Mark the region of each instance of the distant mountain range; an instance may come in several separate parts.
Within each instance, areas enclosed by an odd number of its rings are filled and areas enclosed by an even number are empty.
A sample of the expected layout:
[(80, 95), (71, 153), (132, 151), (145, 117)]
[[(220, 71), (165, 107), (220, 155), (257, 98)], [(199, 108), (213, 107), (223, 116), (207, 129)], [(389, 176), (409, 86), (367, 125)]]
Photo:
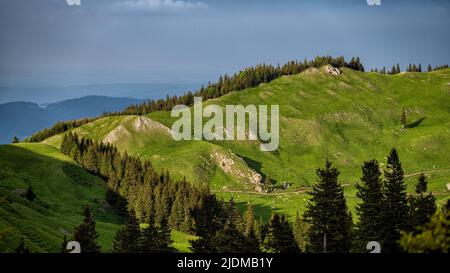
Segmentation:
[(0, 86), (0, 104), (11, 102), (24, 101), (34, 102), (40, 105), (57, 102), (74, 98), (78, 98), (91, 95), (95, 95), (113, 97), (131, 97), (141, 99), (155, 99), (164, 98), (167, 94), (174, 95), (180, 95), (188, 91), (194, 91), (201, 87), (201, 83), (117, 83), (113, 84), (98, 84), (70, 86), (28, 86), (18, 87)]
[(84, 97), (66, 100), (56, 103), (47, 104), (44, 108), (35, 103), (27, 102), (13, 102), (0, 104), (0, 144), (10, 143), (13, 137), (17, 136), (20, 140), (40, 130), (51, 126), (58, 121), (62, 121), (88, 117), (95, 117), (105, 112), (109, 112), (122, 110), (132, 104), (141, 103), (143, 99), (117, 97), (97, 96), (86, 96)]

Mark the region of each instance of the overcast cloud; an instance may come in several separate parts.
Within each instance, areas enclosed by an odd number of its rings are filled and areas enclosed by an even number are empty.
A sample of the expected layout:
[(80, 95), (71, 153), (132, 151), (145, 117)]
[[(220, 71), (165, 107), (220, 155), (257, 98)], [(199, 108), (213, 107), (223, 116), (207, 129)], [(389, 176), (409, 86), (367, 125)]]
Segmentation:
[(422, 1), (416, 0), (382, 1), (382, 7), (368, 6), (366, 0), (304, 0), (300, 1), (288, 0), (272, 1), (254, 0), (83, 0), (80, 7), (69, 7), (64, 0), (1, 0), (0, 8), (0, 86), (35, 85), (65, 85), (126, 82), (202, 82), (215, 81), (220, 73), (232, 73), (246, 66), (264, 62), (276, 64), (295, 59), (311, 58), (317, 55), (328, 55), (360, 56), (367, 67), (390, 66), (398, 61), (404, 67), (410, 62), (435, 65), (450, 62), (449, 43), (450, 1), (438, 0)]

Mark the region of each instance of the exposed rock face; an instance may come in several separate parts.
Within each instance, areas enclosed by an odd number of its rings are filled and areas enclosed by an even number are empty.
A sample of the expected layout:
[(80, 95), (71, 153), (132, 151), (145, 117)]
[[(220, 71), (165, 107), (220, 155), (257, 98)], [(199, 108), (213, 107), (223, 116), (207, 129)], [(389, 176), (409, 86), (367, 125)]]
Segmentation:
[(145, 133), (150, 132), (156, 130), (160, 130), (168, 134), (170, 134), (170, 129), (162, 124), (146, 117), (140, 116), (135, 119), (135, 120), (133, 124), (134, 130), (137, 132), (141, 132)]
[(306, 74), (315, 74), (319, 73), (319, 70), (317, 68), (313, 67), (307, 69), (303, 72)]
[(339, 75), (341, 74), (340, 70), (336, 68), (331, 65), (326, 65), (325, 67), (324, 65), (325, 72), (331, 75)]
[[(214, 151), (210, 156), (215, 163), (227, 174), (243, 179), (245, 181), (255, 185), (255, 190), (262, 193), (262, 176), (258, 173), (250, 168), (243, 160), (235, 155), (229, 151), (228, 154), (224, 154), (217, 151)], [(236, 162), (237, 159), (240, 162)]]
[(122, 125), (120, 125), (106, 135), (102, 141), (104, 143), (114, 143), (123, 137), (131, 137), (131, 133)]
[(130, 137), (133, 135), (123, 124), (131, 124), (132, 127), (128, 126), (131, 130), (137, 133), (142, 133), (147, 134), (151, 133), (155, 131), (162, 132), (170, 135), (170, 129), (162, 124), (156, 121), (154, 121), (146, 117), (141, 116), (137, 117), (129, 116), (123, 119), (120, 125), (119, 125), (113, 130), (106, 135), (102, 141), (104, 143), (114, 143), (123, 138)]
[(316, 67), (311, 67), (305, 70), (303, 73), (308, 74), (315, 74), (324, 73), (324, 72), (329, 75), (340, 75), (341, 73), (339, 69), (332, 66), (332, 65), (329, 64), (324, 66), (319, 69), (315, 68)]

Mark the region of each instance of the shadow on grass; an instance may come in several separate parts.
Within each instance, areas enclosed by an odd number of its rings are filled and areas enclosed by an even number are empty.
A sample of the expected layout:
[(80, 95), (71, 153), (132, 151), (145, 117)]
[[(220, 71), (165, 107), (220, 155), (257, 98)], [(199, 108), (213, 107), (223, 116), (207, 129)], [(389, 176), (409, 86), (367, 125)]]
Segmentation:
[[(247, 165), (251, 168), (257, 172), (262, 176), (262, 180), (264, 181), (267, 179), (267, 175), (266, 174), (262, 172), (262, 163), (260, 162), (244, 156), (237, 154), (238, 157), (242, 158)], [(277, 181), (271, 178), (269, 178), (270, 182), (271, 185), (275, 185), (277, 182)]]
[(406, 128), (410, 128), (409, 129), (418, 127), (425, 119), (425, 117), (421, 118), (416, 121), (406, 125)]
[[(23, 205), (40, 212), (42, 217), (49, 217), (54, 214), (60, 214), (60, 207), (70, 207), (69, 211), (76, 215), (81, 215), (83, 205), (87, 204), (93, 209), (96, 219), (102, 222), (112, 224), (122, 224), (124, 220), (116, 211), (116, 210), (108, 205), (105, 199), (107, 184), (103, 179), (90, 173), (79, 165), (73, 162), (68, 162), (51, 157), (14, 145), (2, 145), (0, 152), (0, 162), (8, 162), (9, 167), (13, 170), (9, 175), (0, 179), (11, 180), (23, 180), (27, 185), (31, 185), (35, 191), (37, 199), (32, 202), (25, 200), (20, 200)], [(69, 201), (60, 196), (59, 191), (61, 191), (61, 196), (65, 196), (70, 192), (73, 196)], [(92, 196), (92, 187), (99, 187), (96, 195)], [(23, 188), (23, 185), (18, 183), (12, 188)], [(55, 166), (60, 166), (61, 172), (55, 171)], [(66, 205), (74, 203), (79, 206), (68, 206)], [(96, 183), (97, 178), (104, 183)], [(58, 184), (50, 183), (50, 181), (58, 181)], [(65, 177), (58, 177), (62, 173)]]
[[(261, 204), (256, 204), (252, 203), (255, 214), (255, 219), (258, 220), (261, 218), (265, 222), (269, 221), (273, 213), (278, 213), (279, 209), (276, 208), (272, 208), (269, 206)], [(236, 202), (236, 205), (241, 212), (241, 213), (245, 213), (247, 209), (247, 202)]]

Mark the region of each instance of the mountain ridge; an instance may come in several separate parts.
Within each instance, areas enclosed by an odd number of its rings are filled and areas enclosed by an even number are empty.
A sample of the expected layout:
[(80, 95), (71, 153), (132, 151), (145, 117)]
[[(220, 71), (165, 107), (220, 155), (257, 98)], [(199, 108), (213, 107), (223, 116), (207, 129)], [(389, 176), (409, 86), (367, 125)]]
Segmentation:
[(43, 107), (36, 103), (23, 101), (5, 103), (0, 105), (0, 144), (10, 143), (13, 137), (16, 136), (21, 139), (29, 136), (33, 133), (48, 127), (59, 121), (69, 120), (82, 118), (93, 117), (100, 115), (104, 112), (112, 112), (122, 110), (129, 105), (142, 102), (144, 100), (132, 98), (121, 98), (102, 96), (91, 95), (62, 101), (55, 103), (51, 103)]
[[(220, 106), (242, 104), (280, 104), (280, 150), (269, 153), (261, 152), (257, 141), (174, 141), (168, 136), (139, 134), (124, 135), (115, 145), (121, 150), (150, 160), (158, 168), (167, 168), (176, 178), (185, 176), (191, 182), (208, 181), (212, 189), (221, 197), (227, 199), (232, 196), (241, 205), (251, 202), (260, 206), (256, 213), (268, 217), (269, 211), (279, 210), (294, 218), (296, 209), (303, 209), (307, 201), (303, 190), (316, 182), (315, 169), (322, 166), (327, 158), (335, 163), (341, 172), (340, 181), (347, 186), (344, 191), (353, 209), (355, 204), (354, 185), (360, 175), (360, 167), (364, 160), (378, 159), (384, 167), (386, 155), (394, 147), (398, 148), (406, 173), (414, 173), (436, 169), (446, 169), (450, 164), (446, 154), (450, 145), (444, 136), (450, 133), (445, 128), (450, 122), (450, 115), (448, 101), (450, 74), (449, 69), (425, 73), (408, 73), (393, 75), (385, 75), (342, 68), (339, 75), (330, 74), (329, 69), (321, 68), (315, 71), (285, 76), (256, 87), (232, 92), (220, 97), (204, 101), (204, 106), (215, 104)], [(230, 151), (236, 155), (234, 162), (244, 161), (250, 170), (254, 170), (275, 185), (273, 194), (255, 196), (249, 193), (249, 188), (233, 175), (227, 174), (211, 156), (217, 148), (222, 155)], [(122, 121), (127, 117), (137, 116), (106, 117), (72, 130), (80, 135), (100, 141), (120, 124), (127, 127)], [(429, 173), (430, 189), (438, 194), (439, 203), (449, 197), (445, 177), (449, 171)], [(170, 117), (170, 112), (153, 112), (144, 116), (169, 128), (176, 119)], [(403, 129), (399, 119), (404, 107), (407, 114), (407, 128)], [(43, 142), (57, 147), (61, 136), (54, 136)], [(416, 177), (408, 176), (408, 189), (412, 190)]]

